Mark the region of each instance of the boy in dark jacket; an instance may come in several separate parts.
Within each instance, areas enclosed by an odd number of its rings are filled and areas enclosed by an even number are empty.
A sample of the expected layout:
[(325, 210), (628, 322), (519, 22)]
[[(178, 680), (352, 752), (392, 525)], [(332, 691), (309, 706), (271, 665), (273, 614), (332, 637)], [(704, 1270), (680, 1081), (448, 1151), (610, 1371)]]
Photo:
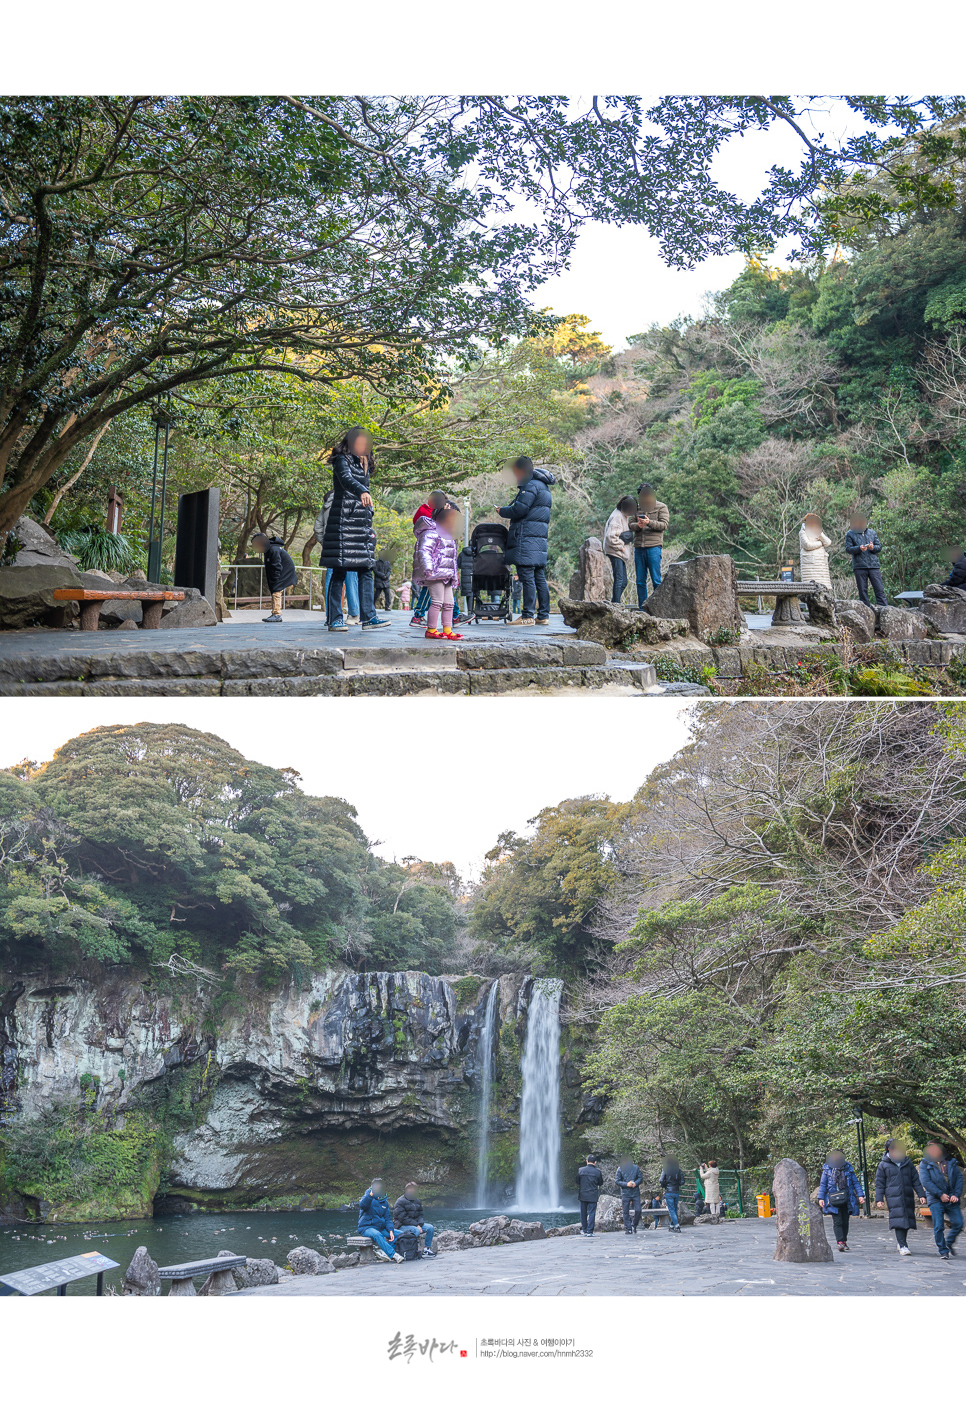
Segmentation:
[(282, 540), (277, 537), (270, 538), (264, 533), (258, 533), (252, 537), (253, 548), (264, 555), (264, 565), (268, 586), (272, 596), (272, 613), (263, 621), (270, 622), (282, 622), (282, 598), (285, 589), (295, 584), (297, 579), (296, 567), (292, 558), (285, 549)]
[(417, 1185), (413, 1182), (406, 1184), (404, 1192), (396, 1201), (393, 1207), (393, 1218), (397, 1233), (397, 1238), (405, 1234), (413, 1234), (424, 1237), (422, 1254), (423, 1258), (432, 1258), (436, 1255), (432, 1250), (432, 1242), (435, 1229), (433, 1225), (425, 1223), (421, 1203), (416, 1194)]
[(378, 608), (380, 604), (380, 599), (384, 599), (384, 606), (387, 611), (391, 611), (391, 582), (392, 562), (377, 557), (373, 570), (374, 584), (374, 607)]
[(630, 1160), (629, 1155), (621, 1158), (616, 1175), (616, 1182), (621, 1191), (622, 1209), (625, 1233), (629, 1235), (637, 1232), (642, 1213), (641, 1194), (641, 1186), (642, 1174), (640, 1168)]
[[(945, 1261), (955, 1254), (954, 1244), (963, 1228), (963, 1213), (961, 1204), (963, 1189), (963, 1174), (956, 1160), (947, 1156), (939, 1141), (929, 1141), (926, 1146), (924, 1156), (919, 1168), (919, 1179), (926, 1194), (930, 1210), (935, 1241), (940, 1255)], [(949, 1232), (945, 1231), (945, 1219), (949, 1221)]]
[(845, 537), (845, 549), (851, 556), (858, 594), (862, 604), (869, 605), (869, 587), (871, 583), (877, 605), (884, 607), (887, 603), (879, 566), (879, 555), (881, 544), (875, 531), (870, 528), (865, 517), (857, 513), (850, 517), (850, 528)]
[(594, 1236), (594, 1231), (597, 1204), (603, 1182), (603, 1176), (597, 1165), (596, 1155), (588, 1155), (585, 1163), (578, 1168), (576, 1175), (581, 1217), (581, 1235)]

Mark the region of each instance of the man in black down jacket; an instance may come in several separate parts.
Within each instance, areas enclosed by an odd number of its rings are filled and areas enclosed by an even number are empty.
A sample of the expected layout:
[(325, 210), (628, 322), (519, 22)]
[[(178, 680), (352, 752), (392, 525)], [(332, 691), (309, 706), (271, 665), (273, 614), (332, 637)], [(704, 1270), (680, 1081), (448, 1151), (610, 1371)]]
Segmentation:
[(282, 540), (276, 537), (269, 538), (265, 533), (258, 533), (252, 537), (252, 544), (255, 550), (264, 555), (264, 565), (268, 587), (272, 597), (272, 613), (263, 621), (274, 622), (282, 622), (282, 598), (285, 589), (295, 584), (297, 579), (296, 567), (291, 557), (285, 549)]
[(511, 523), (505, 560), (507, 565), (515, 565), (522, 588), (522, 615), (513, 623), (524, 625), (549, 624), (549, 590), (546, 579), (547, 548), (552, 502), (550, 488), (555, 482), (555, 476), (546, 469), (534, 467), (531, 458), (522, 455), (512, 466), (518, 485), (517, 497), (511, 505), (498, 509), (498, 516), (509, 518)]
[(616, 1181), (621, 1193), (623, 1221), (626, 1234), (636, 1233), (641, 1219), (641, 1188), (642, 1174), (640, 1168), (625, 1155), (621, 1159), (616, 1176)]
[(432, 1242), (435, 1229), (433, 1225), (425, 1223), (421, 1203), (416, 1195), (417, 1185), (411, 1182), (406, 1185), (404, 1193), (396, 1201), (393, 1207), (393, 1218), (397, 1238), (405, 1234), (415, 1234), (424, 1238), (422, 1257), (431, 1258), (436, 1255), (432, 1250)]
[(578, 1168), (576, 1175), (581, 1217), (581, 1235), (593, 1236), (594, 1232), (597, 1203), (603, 1183), (603, 1176), (597, 1165), (596, 1157), (589, 1154), (585, 1163)]

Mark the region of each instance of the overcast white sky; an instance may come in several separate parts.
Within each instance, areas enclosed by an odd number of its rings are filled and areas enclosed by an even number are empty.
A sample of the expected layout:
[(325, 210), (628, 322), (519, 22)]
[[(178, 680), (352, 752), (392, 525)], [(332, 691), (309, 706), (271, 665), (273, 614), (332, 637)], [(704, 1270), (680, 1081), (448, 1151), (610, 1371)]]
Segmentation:
[(680, 702), (611, 698), (429, 700), (416, 698), (304, 699), (74, 699), (0, 700), (0, 769), (27, 757), (42, 763), (65, 741), (96, 726), (145, 722), (178, 723), (217, 734), (252, 760), (299, 770), (306, 793), (342, 796), (358, 809), (362, 827), (387, 859), (413, 855), (432, 860), (451, 860), (467, 876), (476, 874), (483, 854), (503, 829), (521, 830), (544, 807), (580, 794), (603, 793), (618, 801), (631, 797), (653, 767), (669, 758), (687, 742), (689, 708)]

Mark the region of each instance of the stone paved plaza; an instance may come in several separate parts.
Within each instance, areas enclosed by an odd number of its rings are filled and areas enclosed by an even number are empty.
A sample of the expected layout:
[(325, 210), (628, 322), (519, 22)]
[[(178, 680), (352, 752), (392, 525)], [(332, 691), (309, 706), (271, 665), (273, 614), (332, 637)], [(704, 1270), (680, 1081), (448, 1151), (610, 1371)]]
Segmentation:
[(835, 1253), (831, 1264), (800, 1265), (773, 1262), (777, 1220), (734, 1220), (717, 1227), (695, 1227), (673, 1235), (664, 1230), (641, 1230), (631, 1239), (620, 1232), (597, 1234), (593, 1239), (567, 1237), (442, 1253), (433, 1260), (342, 1269), (324, 1276), (287, 1276), (278, 1285), (247, 1289), (240, 1296), (462, 1296), (755, 1295), (834, 1295), (851, 1296), (966, 1295), (966, 1247), (948, 1265), (940, 1260), (928, 1228), (909, 1235), (913, 1256), (901, 1259), (883, 1218), (852, 1220), (849, 1254)]

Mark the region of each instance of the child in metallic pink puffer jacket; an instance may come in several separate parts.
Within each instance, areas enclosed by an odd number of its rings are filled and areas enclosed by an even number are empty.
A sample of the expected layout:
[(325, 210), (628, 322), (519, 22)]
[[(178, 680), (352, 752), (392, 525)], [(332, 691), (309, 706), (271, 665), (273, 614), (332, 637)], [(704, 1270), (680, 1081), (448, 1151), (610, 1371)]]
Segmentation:
[(433, 511), (432, 516), (418, 516), (414, 523), (416, 546), (414, 555), (413, 582), (425, 585), (431, 594), (425, 637), (459, 641), (463, 636), (453, 632), (452, 625), (454, 602), (454, 593), (459, 581), (458, 555), (455, 530), (459, 509), (451, 501)]

